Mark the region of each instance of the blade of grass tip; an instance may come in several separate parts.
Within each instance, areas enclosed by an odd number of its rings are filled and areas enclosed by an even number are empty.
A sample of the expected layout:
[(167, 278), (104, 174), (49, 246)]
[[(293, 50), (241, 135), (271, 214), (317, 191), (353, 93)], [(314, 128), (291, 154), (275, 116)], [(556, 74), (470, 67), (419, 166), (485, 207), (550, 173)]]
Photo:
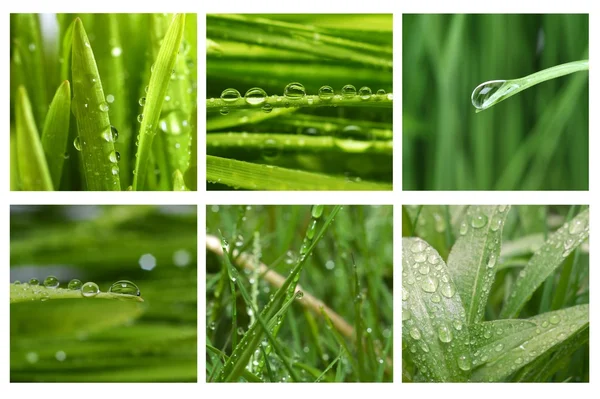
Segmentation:
[[(390, 352), (392, 348), (393, 342), (393, 331), (389, 335), (386, 342), (381, 358), (384, 361), (379, 361), (379, 366), (377, 372), (377, 381), (383, 381), (383, 378), (387, 363), (384, 359), (387, 359)], [(390, 374), (393, 375), (393, 370), (390, 370)], [(390, 367), (391, 369), (391, 364)]]
[(173, 181), (173, 191), (189, 191), (189, 189), (187, 188), (185, 183), (183, 174), (179, 170), (175, 170)]
[(352, 365), (352, 369), (357, 373), (359, 372), (360, 366), (357, 359), (353, 356), (351, 354), (348, 344), (344, 338), (338, 331), (333, 324), (329, 316), (325, 311), (323, 307), (321, 309), (321, 313), (326, 323), (327, 329), (341, 348), (342, 346), (344, 350), (348, 355), (348, 359)]
[(20, 52), (24, 80), (19, 83), (25, 86), (31, 99), (32, 106), (32, 110), (37, 126), (42, 126), (47, 111), (48, 101), (48, 93), (45, 70), (46, 72), (45, 64), (39, 18), (38, 14), (25, 13), (27, 14), (14, 14), (14, 30), (16, 51)]
[(314, 382), (321, 382), (321, 381), (326, 375), (341, 358), (343, 351), (342, 347), (341, 349), (340, 347), (340, 352), (336, 358), (328, 365), (322, 373), (318, 376)]
[(42, 134), (42, 144), (48, 165), (48, 168), (52, 179), (53, 187), (59, 188), (64, 162), (67, 154), (67, 144), (69, 136), (69, 130), (71, 106), (70, 85), (68, 81), (64, 81), (58, 88), (50, 106), (45, 122)]
[(164, 38), (161, 46), (151, 74), (146, 98), (143, 113), (141, 117), (141, 125), (139, 133), (139, 141), (132, 190), (143, 190), (147, 179), (149, 159), (153, 140), (160, 117), (161, 111), (175, 64), (183, 35), (185, 23), (185, 14), (176, 14)]
[[(237, 361), (228, 361), (225, 365), (219, 379), (221, 381), (236, 381), (241, 374), (242, 370), (246, 367), (247, 363), (262, 339), (262, 334), (257, 333), (258, 323), (254, 323), (247, 331), (244, 335), (240, 343), (232, 355)], [(301, 257), (288, 276), (270, 300), (260, 314), (267, 320), (271, 320), (279, 310), (274, 305), (281, 303), (290, 287), (302, 269), (307, 257)], [(315, 236), (311, 244), (307, 249), (307, 253), (311, 252), (326, 232), (341, 208), (341, 206), (335, 206), (329, 215), (322, 228)]]
[(120, 191), (118, 159), (114, 146), (114, 134), (111, 128), (108, 112), (109, 106), (106, 101), (92, 49), (80, 18), (75, 20), (73, 32), (72, 61), (73, 89), (72, 109), (77, 123), (78, 136), (75, 145), (81, 152), (81, 160), (83, 164), (83, 170), (88, 190), (97, 191), (101, 190)]
[(22, 190), (33, 191), (49, 191), (53, 190), (52, 180), (44, 154), (44, 150), (37, 130), (31, 106), (25, 87), (21, 86), (17, 92), (16, 119), (16, 138), (18, 170), (20, 175), (19, 178)]
[(59, 60), (60, 68), (60, 75), (59, 77), (61, 81), (69, 80), (71, 72), (71, 65), (68, 61), (71, 55), (72, 47), (73, 32), (75, 21), (72, 21), (68, 26), (64, 33), (64, 36), (62, 37), (61, 44)]
[[(238, 287), (241, 295), (246, 304), (254, 313), (258, 322), (271, 345), (289, 373), (291, 378), (295, 381), (301, 381), (289, 360), (284, 354), (282, 348), (276, 338), (272, 335), (269, 327), (261, 315), (258, 308), (254, 306), (249, 294), (239, 278), (239, 274), (237, 270), (233, 265), (229, 257), (229, 245), (222, 236), (222, 242), (224, 255), (223, 258), (229, 273), (230, 283), (232, 286), (232, 291), (235, 292), (235, 287)], [(233, 322), (235, 327), (235, 317), (232, 315)], [(232, 333), (235, 335), (237, 329)], [(291, 301), (287, 303), (291, 304)], [(296, 297), (299, 298), (298, 294)]]
[(96, 40), (94, 48), (97, 66), (102, 80), (102, 86), (106, 96), (106, 101), (110, 108), (108, 112), (111, 123), (114, 127), (113, 132), (119, 132), (114, 140), (115, 151), (120, 154), (119, 167), (119, 176), (121, 189), (125, 189), (131, 184), (132, 176), (131, 158), (132, 138), (131, 109), (129, 101), (128, 82), (126, 75), (122, 42), (119, 31), (119, 27), (116, 14), (107, 14), (101, 13), (92, 15), (94, 23), (94, 33), (100, 40)]
[(589, 208), (580, 213), (569, 222), (567, 222), (554, 233), (550, 235), (548, 239), (536, 252), (531, 258), (526, 266), (520, 273), (512, 289), (512, 292), (500, 314), (500, 318), (513, 318), (517, 316), (525, 304), (532, 296), (537, 289), (548, 277), (557, 268), (562, 264), (565, 258), (588, 238), (589, 234)]

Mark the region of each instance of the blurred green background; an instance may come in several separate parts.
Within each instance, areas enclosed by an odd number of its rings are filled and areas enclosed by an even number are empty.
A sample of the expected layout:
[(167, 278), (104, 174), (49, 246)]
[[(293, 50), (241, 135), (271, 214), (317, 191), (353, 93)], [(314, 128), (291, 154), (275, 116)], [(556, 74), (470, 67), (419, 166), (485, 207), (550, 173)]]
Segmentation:
[[(338, 214), (306, 262), (300, 275), (299, 283), (306, 292), (321, 300), (354, 327), (356, 321), (353, 267), (354, 259), (359, 277), (363, 300), (362, 313), (365, 343), (365, 373), (361, 381), (376, 381), (382, 351), (388, 341), (392, 340), (393, 314), (393, 210), (391, 206), (345, 206)], [(261, 261), (285, 278), (295, 265), (305, 232), (311, 219), (311, 206), (250, 206), (245, 212), (238, 206), (225, 206), (213, 205), (207, 207), (207, 234), (219, 237), (219, 230), (228, 238), (232, 250), (253, 253), (255, 232), (259, 233)], [(321, 372), (336, 358), (340, 351), (339, 345), (322, 317), (313, 314), (296, 302), (287, 312), (277, 338), (291, 362), (307, 365)], [(232, 331), (232, 303), (237, 307), (237, 324), (244, 332), (248, 327), (249, 315), (242, 297), (232, 302), (230, 286), (221, 281), (229, 281), (219, 256), (207, 251), (207, 342), (228, 354), (231, 354)], [(335, 381), (358, 381), (357, 371), (351, 368), (351, 360), (344, 356)], [(262, 279), (258, 279), (258, 306), (261, 310), (277, 289)], [(274, 353), (269, 356), (271, 368), (278, 381), (290, 378), (279, 359)], [(389, 353), (383, 381), (392, 381), (393, 346)], [(207, 356), (207, 379), (216, 363)], [(308, 374), (305, 369), (299, 367), (302, 376), (308, 381), (314, 381), (315, 377)], [(333, 206), (325, 206), (323, 220), (327, 218)], [(351, 341), (352, 356), (356, 359), (356, 343)], [(267, 373), (260, 378), (269, 381)], [(332, 374), (340, 367), (336, 365)]]
[(33, 278), (43, 281), (50, 274), (60, 279), (60, 288), (66, 288), (70, 279), (77, 278), (83, 282), (94, 281), (103, 293), (117, 280), (126, 279), (138, 284), (144, 303), (89, 298), (41, 301), (10, 304), (10, 363), (11, 381), (114, 382), (197, 381), (197, 215), (195, 206), (11, 206), (10, 280), (24, 283)]
[(491, 80), (518, 78), (559, 64), (588, 58), (588, 15), (547, 14), (507, 15), (404, 15), (403, 22), (403, 190), (588, 190), (588, 170), (588, 72), (581, 72), (539, 84), (477, 115), (471, 103), (471, 93), (478, 84)]

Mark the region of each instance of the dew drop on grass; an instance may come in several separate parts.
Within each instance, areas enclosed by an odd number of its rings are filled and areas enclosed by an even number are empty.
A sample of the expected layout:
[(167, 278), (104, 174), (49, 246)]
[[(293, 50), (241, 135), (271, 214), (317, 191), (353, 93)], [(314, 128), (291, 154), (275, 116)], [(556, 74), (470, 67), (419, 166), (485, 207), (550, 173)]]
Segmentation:
[(103, 112), (107, 112), (109, 111), (109, 107), (108, 103), (104, 102), (103, 102), (99, 104), (99, 110)]
[(351, 98), (355, 96), (357, 92), (355, 87), (352, 85), (345, 85), (342, 89), (342, 96), (345, 98)]
[(119, 167), (117, 165), (113, 165), (111, 168), (111, 171), (112, 175), (116, 175), (115, 176), (119, 174)]
[(496, 345), (494, 349), (497, 352), (499, 352), (503, 350), (504, 346), (504, 344), (500, 343)]
[(96, 283), (92, 282), (87, 282), (81, 286), (81, 292), (82, 296), (87, 297), (93, 297), (97, 295), (100, 291), (98, 286)]
[(458, 320), (454, 320), (453, 323), (452, 322), (454, 328), (458, 331), (462, 330), (462, 323)]
[(318, 95), (321, 100), (326, 101), (331, 100), (334, 96), (334, 91), (332, 87), (330, 86), (325, 85), (320, 88), (318, 92)]
[(502, 226), (503, 223), (502, 218), (500, 215), (497, 214), (493, 216), (491, 221), (490, 228), (494, 232), (499, 230)]
[(139, 114), (137, 117), (137, 120), (140, 124), (143, 120), (143, 114)]
[(378, 98), (376, 99), (378, 100), (382, 99), (380, 98), (386, 95), (386, 91), (383, 89), (378, 89), (376, 93)]
[(460, 369), (464, 371), (466, 371), (470, 370), (471, 366), (471, 363), (469, 357), (466, 355), (460, 355), (457, 362)]
[(411, 252), (415, 253), (419, 253), (423, 251), (427, 248), (427, 246), (425, 242), (421, 240), (417, 240), (410, 248)]
[(306, 95), (306, 91), (303, 85), (299, 83), (295, 82), (293, 82), (285, 86), (284, 91), (284, 97), (291, 100), (299, 100), (305, 97)]
[(453, 337), (452, 332), (447, 326), (443, 325), (438, 328), (438, 338), (439, 338), (441, 342), (448, 343), (452, 341)]
[(227, 107), (221, 107), (219, 111), (221, 115), (225, 115), (229, 114), (229, 108)]
[(265, 102), (267, 97), (267, 93), (262, 89), (257, 87), (253, 88), (252, 88), (247, 91), (244, 97), (246, 102), (247, 103), (251, 105), (259, 105)]
[(416, 327), (412, 327), (409, 331), (410, 336), (414, 339), (417, 340), (418, 340), (421, 338), (421, 334), (419, 330)]
[(466, 222), (463, 221), (460, 226), (459, 231), (460, 235), (464, 235), (466, 234), (468, 230), (468, 226)]
[(549, 320), (550, 323), (555, 325), (560, 323), (561, 318), (559, 317), (561, 316), (554, 314), (556, 315), (552, 315)]
[(109, 161), (112, 163), (116, 163), (118, 161), (117, 156), (115, 151), (111, 151), (109, 155)]
[(114, 127), (116, 126), (111, 125), (110, 127), (111, 137), (113, 142), (116, 142), (118, 138), (118, 130)]
[(145, 106), (146, 102), (146, 97), (141, 97), (138, 102), (140, 106)]
[(441, 290), (442, 295), (448, 298), (452, 298), (456, 292), (454, 286), (450, 283), (446, 283), (442, 285)]
[(22, 283), (18, 280), (16, 280), (12, 283), (15, 285), (19, 285)]
[(130, 281), (126, 280), (121, 280), (112, 284), (108, 291), (109, 292), (128, 295), (140, 296), (140, 291), (136, 284)]
[(29, 281), (29, 285), (39, 285), (39, 280), (36, 278), (31, 278)]
[(75, 149), (78, 151), (81, 151), (82, 149), (80, 136), (77, 136), (74, 140), (73, 144)]
[(113, 103), (115, 99), (114, 95), (110, 94), (109, 93), (106, 97), (106, 102), (110, 104), (112, 104)]
[(365, 86), (360, 88), (358, 93), (359, 97), (363, 100), (368, 100), (371, 98), (372, 94), (372, 92), (370, 88)]
[(435, 303), (437, 303), (441, 302), (441, 297), (436, 293), (434, 293), (431, 297), (431, 301)]
[(402, 321), (405, 321), (410, 320), (412, 316), (410, 311), (407, 309), (403, 309), (402, 312)]
[(267, 103), (265, 104), (264, 104), (262, 108), (261, 108), (263, 112), (268, 113), (272, 112), (273, 108), (271, 104)]
[(268, 138), (263, 143), (261, 147), (261, 155), (263, 159), (270, 162), (276, 160), (280, 156), (282, 149), (282, 145), (276, 139)]
[(72, 279), (68, 284), (68, 289), (73, 290), (79, 290), (81, 289), (83, 284), (82, 283), (79, 279)]
[(570, 234), (575, 235), (573, 234), (578, 234), (584, 231), (585, 227), (585, 223), (580, 220), (572, 220), (569, 224), (568, 230)]
[(402, 292), (402, 300), (405, 301), (409, 298), (409, 294), (410, 295), (408, 290), (405, 290), (403, 287)]
[(504, 80), (497, 80), (485, 82), (476, 87), (472, 93), (471, 97), (473, 106), (477, 109), (482, 110), (488, 108), (491, 104), (495, 102), (497, 98), (493, 95), (507, 82)]
[(302, 299), (304, 295), (303, 291), (297, 291), (295, 295), (295, 298), (298, 299)]
[(44, 286), (48, 288), (57, 288), (59, 285), (59, 280), (54, 276), (48, 276), (44, 281)]
[(495, 254), (491, 253), (487, 263), (487, 267), (489, 268), (493, 268), (495, 266), (497, 258)]
[(426, 292), (432, 293), (436, 291), (438, 287), (439, 283), (439, 279), (437, 277), (433, 276), (427, 276), (421, 281), (420, 285), (422, 290)]
[(471, 220), (471, 226), (474, 228), (478, 229), (483, 227), (487, 225), (488, 220), (487, 216), (482, 213), (478, 213), (474, 215), (473, 216)]

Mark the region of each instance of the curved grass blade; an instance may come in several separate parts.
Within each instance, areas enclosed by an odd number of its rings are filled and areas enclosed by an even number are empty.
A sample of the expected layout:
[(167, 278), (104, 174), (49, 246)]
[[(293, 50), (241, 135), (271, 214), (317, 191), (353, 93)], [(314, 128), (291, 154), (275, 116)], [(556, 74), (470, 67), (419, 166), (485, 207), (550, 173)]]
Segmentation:
[(111, 122), (118, 134), (114, 141), (115, 151), (120, 154), (119, 165), (119, 177), (121, 189), (125, 189), (131, 184), (132, 176), (131, 156), (132, 140), (132, 114), (130, 104), (129, 82), (126, 78), (124, 57), (125, 57), (116, 14), (108, 14), (101, 13), (92, 15), (94, 24), (94, 33), (98, 39), (94, 41), (94, 50), (99, 73), (102, 78), (102, 87), (105, 93), (107, 102), (110, 107), (108, 113)]
[(453, 282), (447, 266), (435, 249), (419, 238), (403, 238), (402, 243), (402, 321), (403, 348), (405, 344), (413, 361), (425, 379), (429, 381), (449, 381), (458, 382), (467, 380), (471, 367), (470, 343), (465, 310)]
[(74, 290), (58, 288), (48, 288), (44, 286), (38, 286), (24, 283), (22, 284), (10, 284), (10, 304), (15, 303), (37, 301), (44, 302), (48, 300), (69, 299), (115, 299), (123, 301), (144, 302), (144, 300), (139, 296), (121, 294), (109, 292), (101, 292), (92, 297), (84, 297), (80, 290)]
[(560, 65), (545, 69), (519, 79), (507, 80), (497, 80), (485, 82), (476, 87), (472, 94), (472, 102), (477, 112), (483, 111), (504, 100), (520, 92), (540, 83), (576, 72), (589, 70), (589, 60), (581, 60)]
[(207, 178), (208, 182), (225, 184), (231, 187), (258, 190), (329, 190), (333, 191), (340, 190), (356, 191), (361, 190), (388, 191), (393, 187), (388, 184), (363, 181), (359, 182), (349, 181), (343, 178), (267, 165), (262, 165), (207, 155)]
[(197, 141), (197, 107), (194, 107), (194, 111), (191, 119), (192, 129), (190, 145), (190, 150), (191, 152), (189, 165), (188, 169), (184, 172), (184, 180), (187, 187), (192, 191), (197, 191), (198, 180), (197, 179), (197, 171), (198, 167), (197, 152), (198, 148)]
[(288, 152), (328, 153), (357, 154), (378, 154), (391, 156), (393, 151), (393, 141), (367, 141), (347, 139), (339, 139), (329, 136), (324, 136), (316, 137), (300, 135), (268, 133), (212, 133), (207, 136), (206, 147), (207, 145), (207, 154), (219, 153), (222, 150), (237, 150), (242, 149), (259, 153), (264, 150), (265, 142), (270, 140), (280, 146), (283, 151)]
[(531, 258), (526, 266), (520, 273), (517, 279), (507, 302), (500, 313), (500, 318), (513, 318), (517, 316), (525, 304), (553, 271), (561, 265), (567, 256), (587, 239), (589, 234), (589, 208), (580, 213), (569, 222), (566, 223), (550, 236)]
[(65, 31), (61, 41), (59, 61), (60, 67), (60, 80), (64, 81), (70, 79), (71, 69), (71, 65), (68, 61), (71, 55), (73, 38), (73, 32), (75, 21), (72, 21), (68, 26)]
[(234, 127), (242, 125), (259, 123), (259, 122), (277, 117), (281, 115), (297, 111), (297, 108), (277, 108), (268, 113), (262, 112), (257, 112), (257, 110), (247, 109), (218, 116), (208, 117), (206, 126), (207, 132), (215, 131)]
[(183, 174), (178, 170), (176, 170), (174, 174), (174, 179), (173, 191), (189, 191), (189, 189), (187, 188), (185, 183)]
[(46, 65), (43, 51), (44, 47), (43, 45), (38, 14), (24, 13), (20, 14), (12, 14), (15, 34), (15, 51), (19, 53), (19, 58), (20, 65), (17, 65), (22, 71), (20, 84), (25, 86), (31, 99), (32, 106), (32, 110), (37, 126), (42, 126), (46, 115), (49, 98), (46, 77)]
[[(236, 381), (240, 377), (248, 362), (259, 345), (262, 338), (262, 334), (258, 333), (258, 323), (254, 322), (248, 329), (234, 350), (230, 359), (223, 368), (219, 377), (219, 381)], [(276, 307), (284, 298), (290, 286), (297, 281), (296, 276), (298, 276), (308, 256), (301, 257), (288, 276), (261, 312), (261, 317), (265, 320), (269, 321), (276, 317), (281, 310)], [(336, 206), (331, 212), (320, 231), (315, 236), (311, 244), (305, 254), (310, 254), (327, 230), (340, 210), (341, 206)]]
[(67, 144), (69, 136), (69, 132), (71, 105), (71, 93), (69, 81), (64, 81), (58, 88), (50, 106), (44, 125), (42, 136), (42, 144), (52, 180), (53, 186), (58, 189), (60, 184), (65, 157), (67, 154)]
[(22, 190), (31, 191), (49, 191), (53, 190), (52, 180), (45, 157), (41, 141), (36, 126), (33, 114), (26, 89), (21, 85), (17, 91), (16, 118), (16, 136), (17, 158), (20, 185)]
[(77, 139), (80, 148), (84, 174), (88, 190), (96, 191), (101, 190), (116, 191), (120, 190), (118, 159), (115, 150), (112, 131), (108, 113), (109, 107), (106, 101), (92, 49), (82, 23), (79, 18), (75, 20), (73, 31), (72, 64), (73, 86), (73, 93), (72, 106), (77, 124), (78, 135)]
[(496, 263), (500, 253), (503, 227), (511, 206), (469, 206), (459, 229), (459, 235), (448, 257), (448, 267), (452, 275), (465, 307), (467, 323), (470, 325), (483, 319), (487, 298), (494, 280)]
[(589, 305), (579, 305), (573, 307), (557, 311), (545, 313), (527, 320), (536, 323), (536, 328), (529, 328), (521, 334), (522, 344), (503, 353), (497, 360), (493, 361), (474, 371), (472, 377), (473, 381), (503, 381), (517, 370), (532, 362), (539, 357), (551, 352), (558, 350), (564, 345), (568, 345), (568, 338), (578, 333), (579, 330), (586, 328), (589, 324)]
[(148, 172), (148, 166), (154, 137), (159, 121), (163, 104), (177, 57), (183, 35), (185, 22), (185, 14), (176, 14), (173, 19), (164, 38), (152, 71), (150, 78), (139, 135), (139, 142), (133, 182), (132, 186), (133, 190), (143, 190), (145, 186)]

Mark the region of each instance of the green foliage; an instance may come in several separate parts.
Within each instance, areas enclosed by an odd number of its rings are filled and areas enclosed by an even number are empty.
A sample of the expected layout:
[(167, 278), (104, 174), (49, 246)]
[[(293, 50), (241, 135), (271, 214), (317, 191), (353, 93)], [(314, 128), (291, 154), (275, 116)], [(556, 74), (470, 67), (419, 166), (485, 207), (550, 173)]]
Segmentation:
[[(195, 172), (189, 169), (198, 167), (191, 146), (195, 143), (197, 106), (196, 97), (196, 15), (138, 14), (11, 14), (11, 130), (17, 130), (11, 137), (11, 189), (24, 190), (137, 190), (174, 190), (176, 170), (189, 177), (177, 183), (177, 188), (196, 189)], [(27, 122), (29, 133), (35, 125), (39, 136), (41, 132), (44, 152), (40, 155), (31, 144), (32, 138), (19, 145), (18, 113), (19, 87), (26, 91), (31, 107)], [(53, 185), (39, 184), (32, 188), (30, 164), (41, 165), (47, 163)], [(49, 93), (57, 92), (52, 103)]]
[[(319, 207), (295, 206), (220, 206), (212, 205), (207, 210), (207, 381), (261, 381), (265, 382), (292, 381), (391, 381), (393, 376), (392, 299), (392, 208), (387, 206), (377, 207), (353, 206), (342, 208), (325, 206), (321, 217)], [(265, 268), (255, 268), (262, 263)]]
[[(208, 189), (311, 190), (390, 190), (392, 179), (392, 15), (381, 15), (317, 14), (289, 15), (207, 15), (207, 154), (231, 161), (223, 164), (226, 168), (215, 174), (216, 164), (207, 162)], [(255, 171), (242, 182), (212, 177), (237, 173), (237, 166)], [(259, 165), (278, 166), (284, 180), (270, 184), (269, 170)], [(340, 188), (339, 180), (356, 183), (356, 187)], [(308, 172), (315, 176), (313, 184), (307, 187), (307, 175), (298, 172)]]
[(500, 79), (509, 79), (501, 94), (514, 94), (511, 78), (533, 78), (529, 83), (518, 79), (519, 90), (559, 72), (587, 68), (587, 63), (574, 61), (588, 59), (589, 18), (587, 14), (501, 14), (407, 15), (403, 16), (403, 188), (409, 190), (588, 190), (589, 137), (588, 72), (582, 72), (546, 81), (494, 105), (484, 112), (476, 113), (471, 101), (472, 92), (480, 83)]
[[(475, 206), (463, 207), (449, 206), (448, 213), (456, 216), (447, 220), (444, 230), (456, 230), (455, 238), (446, 261), (427, 241), (427, 234), (436, 237), (436, 233), (425, 229), (422, 236), (403, 238), (402, 290), (403, 348), (403, 381), (469, 381), (500, 382), (589, 381), (589, 326), (588, 284), (589, 262), (585, 244), (589, 228), (589, 210), (584, 208), (575, 216), (578, 208), (535, 206)], [(407, 207), (406, 214), (437, 212), (438, 206)], [(543, 224), (532, 228), (528, 216), (544, 215)], [(538, 241), (536, 234), (553, 229), (557, 222), (562, 227)], [(420, 215), (415, 219), (406, 216), (405, 221), (418, 226)]]
[[(10, 365), (11, 381), (68, 382), (114, 382), (197, 381), (197, 323), (196, 212), (194, 207), (168, 206), (163, 207), (143, 206), (12, 206), (11, 211), (11, 282), (10, 327)], [(82, 291), (66, 288), (71, 279), (97, 283), (100, 291), (96, 296), (84, 297)], [(109, 292), (112, 283), (124, 279), (132, 281), (140, 288), (141, 296)], [(56, 275), (61, 285), (56, 288), (35, 284), (31, 279), (43, 280), (48, 275)]]

